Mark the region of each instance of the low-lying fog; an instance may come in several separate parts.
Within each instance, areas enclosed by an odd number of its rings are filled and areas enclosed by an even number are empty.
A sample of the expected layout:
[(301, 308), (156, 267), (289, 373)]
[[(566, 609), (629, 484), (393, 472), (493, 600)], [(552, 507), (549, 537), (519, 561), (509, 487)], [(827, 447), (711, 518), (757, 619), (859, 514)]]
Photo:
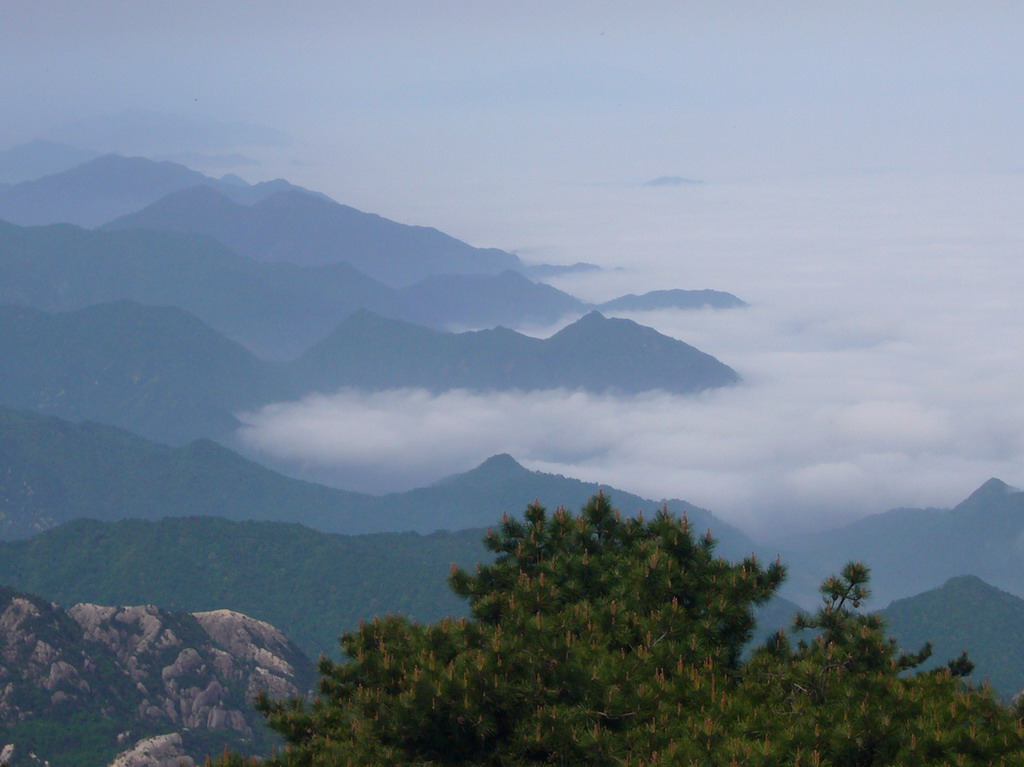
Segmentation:
[[(662, 287), (711, 288), (732, 291), (752, 305), (743, 310), (650, 312), (630, 316), (715, 355), (741, 373), (743, 384), (686, 398), (657, 392), (633, 397), (594, 396), (577, 392), (499, 393), (396, 391), (370, 395), (346, 391), (273, 406), (247, 416), (243, 437), (250, 446), (350, 488), (379, 491), (417, 485), (472, 467), (493, 453), (509, 452), (530, 468), (598, 481), (651, 497), (678, 497), (706, 507), (755, 534), (831, 523), (902, 505), (951, 506), (992, 475), (1013, 484), (1024, 476), (1024, 326), (1019, 297), (1024, 278), (1024, 175), (875, 175), (662, 187), (588, 186), (510, 197), (474, 240), (519, 249), (525, 259), (565, 262), (584, 260), (625, 269), (560, 279), (557, 286), (593, 301)], [(555, 327), (522, 330), (548, 336)]]
[[(682, 496), (756, 532), (828, 523), (903, 504), (954, 504), (991, 475), (1023, 484), (1021, 284), (1024, 242), (1021, 4), (752, 2), (555, 3), (418, 2), (310, 3), (301, 10), (277, 2), (67, 3), (41, 0), (6, 7), (0, 42), (14, 66), (0, 69), (6, 111), (0, 129), (3, 147), (41, 135), (99, 150), (188, 158), (219, 174), (238, 152), (235, 170), (252, 182), (281, 176), (363, 210), (445, 231), (474, 244), (514, 249), (535, 262), (592, 262), (625, 270), (563, 280), (559, 286), (592, 300), (658, 288), (714, 288), (734, 292), (752, 305), (745, 311), (668, 313), (635, 317), (720, 357), (745, 377), (742, 386), (688, 398), (652, 394), (625, 399), (556, 392), (529, 395), (396, 392), (368, 396), (344, 392), (249, 413), (243, 437), (253, 448), (348, 486), (376, 490), (409, 486), (470, 468), (494, 452), (509, 451), (528, 466), (606, 482), (649, 496)], [(698, 179), (704, 184), (644, 187), (661, 175)], [(166, 115), (138, 121), (128, 109)]]

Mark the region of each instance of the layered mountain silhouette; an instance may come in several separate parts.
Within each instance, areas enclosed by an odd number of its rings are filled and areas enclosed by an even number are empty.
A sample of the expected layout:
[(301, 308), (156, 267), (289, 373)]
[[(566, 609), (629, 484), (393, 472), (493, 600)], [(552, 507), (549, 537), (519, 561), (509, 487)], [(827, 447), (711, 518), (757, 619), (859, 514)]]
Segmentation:
[(532, 338), (504, 328), (454, 334), (440, 332), (383, 317), (364, 310), (355, 313), (296, 362), (302, 379), (322, 390), (343, 385), (369, 389), (409, 386), (443, 390), (459, 388), (482, 390), (531, 390), (564, 388), (633, 393), (653, 389), (684, 393), (733, 384), (739, 380), (733, 369), (691, 346), (626, 319), (607, 319), (594, 311), (547, 339)]
[(468, 323), (481, 326), (527, 322), (551, 323), (584, 309), (584, 304), (566, 294), (511, 272), (495, 276), (437, 277), (406, 289), (392, 289), (343, 263), (312, 267), (260, 262), (238, 255), (209, 237), (179, 233), (138, 231), (90, 231), (67, 225), (21, 227), (0, 221), (0, 303), (18, 303), (54, 312), (120, 299), (180, 307), (265, 356), (280, 358), (297, 355), (357, 309), (364, 308), (386, 315), (438, 327)]
[(88, 419), (117, 425), (178, 444), (202, 435), (229, 435), (239, 424), (233, 413), (290, 396), (294, 391), (275, 366), (264, 362), (188, 313), (169, 307), (150, 307), (125, 301), (88, 307), (75, 312), (53, 314), (21, 306), (0, 306), (0, 404), (76, 419)]
[(840, 529), (799, 536), (778, 543), (785, 559), (793, 563), (791, 579), (782, 592), (805, 606), (817, 602), (816, 585), (845, 562), (854, 559), (867, 563), (872, 569), (873, 606), (881, 606), (890, 601), (934, 588), (955, 576), (974, 575), (999, 588), (1024, 597), (1024, 570), (1020, 565), (1024, 542), (1024, 494), (993, 478), (983, 484), (965, 500), (951, 509), (897, 509), (866, 517)]
[(537, 339), (504, 329), (453, 334), (432, 330), (360, 310), (343, 322), (328, 337), (289, 363), (264, 361), (183, 310), (119, 301), (64, 313), (50, 313), (23, 306), (0, 306), (0, 403), (68, 418), (94, 420), (114, 424), (175, 445), (200, 436), (226, 438), (238, 427), (237, 412), (315, 392), (332, 392), (342, 387), (377, 390), (417, 386), (437, 391), (457, 388), (481, 391), (561, 388), (594, 391), (636, 392), (659, 389), (681, 394), (734, 383), (738, 376), (728, 366), (686, 344), (629, 321), (591, 313), (547, 339)]
[(642, 295), (628, 294), (601, 304), (597, 308), (606, 312), (629, 311), (644, 311), (664, 309), (736, 308), (746, 306), (746, 303), (731, 293), (709, 289), (693, 290), (670, 289), (651, 291)]
[[(210, 440), (201, 439), (179, 448), (158, 444), (121, 429), (92, 422), (81, 423), (0, 407), (0, 538), (23, 538), (81, 516), (105, 520), (205, 515), (237, 520), (273, 520), (297, 522), (328, 532), (353, 533), (479, 528), (497, 523), (504, 512), (519, 514), (536, 498), (551, 506), (578, 507), (599, 490), (598, 484), (527, 470), (508, 455), (495, 456), (468, 473), (455, 475), (429, 487), (380, 496), (344, 491), (298, 480), (271, 471)], [(675, 514), (686, 513), (700, 532), (710, 529), (721, 538), (721, 551), (734, 558), (750, 553), (752, 545), (746, 536), (703, 509), (681, 501), (652, 501), (620, 490), (604, 488), (624, 513), (654, 513), (665, 505)]]
[(393, 286), (408, 286), (435, 274), (496, 274), (523, 266), (515, 255), (496, 249), (475, 248), (433, 228), (405, 225), (297, 190), (278, 192), (252, 205), (241, 204), (213, 186), (205, 185), (179, 190), (143, 209), (108, 222), (103, 229), (137, 229), (187, 232), (212, 236), (236, 252), (261, 261), (284, 261), (301, 265), (319, 265), (345, 262), (372, 278)]
[[(176, 163), (165, 161), (159, 162), (140, 157), (125, 157), (115, 154), (106, 154), (63, 171), (15, 184), (0, 194), (0, 219), (23, 225), (70, 223), (88, 227), (94, 227), (149, 205), (173, 192), (191, 187), (209, 186), (238, 201), (254, 203), (270, 195), (287, 190), (297, 191), (301, 189), (281, 180), (252, 185), (240, 185), (215, 179)], [(314, 199), (319, 196), (305, 190), (300, 191)]]
[(206, 323), (264, 355), (274, 357), (291, 357), (331, 331), (348, 315), (360, 307), (436, 327), (472, 320), (482, 326), (528, 322), (552, 323), (564, 315), (582, 310), (585, 304), (550, 287), (531, 282), (513, 272), (495, 276), (480, 276), (469, 291), (458, 276), (434, 279), (424, 285), (396, 291), (343, 263), (306, 267), (285, 263), (264, 263), (234, 253), (210, 238), (173, 232), (139, 231), (91, 231), (68, 225), (26, 227), (0, 222), (0, 303), (20, 303), (51, 311), (67, 310), (119, 299), (177, 306), (201, 317)]

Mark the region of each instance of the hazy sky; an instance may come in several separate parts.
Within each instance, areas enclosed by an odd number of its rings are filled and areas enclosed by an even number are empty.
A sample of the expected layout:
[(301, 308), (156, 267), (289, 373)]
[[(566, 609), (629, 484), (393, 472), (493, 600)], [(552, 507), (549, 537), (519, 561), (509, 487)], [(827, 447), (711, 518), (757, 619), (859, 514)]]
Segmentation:
[[(524, 258), (557, 262), (590, 261), (626, 269), (559, 285), (592, 299), (662, 287), (730, 289), (753, 305), (741, 312), (636, 317), (720, 357), (745, 376), (744, 386), (696, 398), (646, 397), (624, 400), (558, 393), (510, 396), (343, 393), (253, 414), (247, 438), (264, 451), (380, 485), (414, 479), (429, 480), (507, 449), (530, 466), (612, 483), (646, 495), (683, 497), (753, 529), (843, 518), (898, 505), (952, 504), (991, 475), (1024, 485), (1023, 325), (1019, 296), (1024, 266), (1024, 4), (1013, 2), (678, 2), (628, 4), (595, 2), (18, 2), (0, 0), (1, 148), (40, 135), (93, 147), (159, 155), (240, 152), (260, 162), (235, 169), (252, 181), (281, 175), (349, 204), (406, 222), (432, 225), (474, 243), (520, 250)], [(702, 179), (703, 185), (651, 189), (642, 182), (666, 174)], [(137, 113), (159, 113), (172, 129), (156, 131)]]

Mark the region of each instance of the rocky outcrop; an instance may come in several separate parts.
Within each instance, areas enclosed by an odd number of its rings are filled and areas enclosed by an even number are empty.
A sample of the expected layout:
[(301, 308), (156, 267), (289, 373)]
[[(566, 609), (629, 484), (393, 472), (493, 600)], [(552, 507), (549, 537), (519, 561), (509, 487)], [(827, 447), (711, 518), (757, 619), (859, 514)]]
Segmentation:
[[(66, 611), (44, 600), (0, 587), (0, 744), (13, 743), (12, 767), (20, 765), (19, 754), (28, 752), (17, 739), (21, 724), (31, 722), (38, 739), (40, 723), (74, 720), (93, 722), (90, 731), (109, 730), (111, 755), (136, 740), (138, 745), (121, 755), (132, 765), (155, 765), (178, 747), (201, 764), (203, 754), (187, 752), (191, 741), (211, 742), (209, 737), (194, 738), (196, 732), (213, 733), (213, 741), (259, 748), (269, 738), (261, 716), (252, 708), (252, 700), (260, 690), (275, 698), (302, 696), (312, 687), (315, 677), (314, 665), (279, 631), (269, 624), (226, 609), (187, 615), (172, 613), (150, 605), (125, 607), (78, 604)], [(45, 744), (26, 743), (58, 767), (65, 762), (45, 753)]]
[(181, 735), (177, 733), (172, 733), (152, 737), (141, 740), (133, 748), (121, 753), (108, 767), (195, 767), (195, 760), (186, 753)]

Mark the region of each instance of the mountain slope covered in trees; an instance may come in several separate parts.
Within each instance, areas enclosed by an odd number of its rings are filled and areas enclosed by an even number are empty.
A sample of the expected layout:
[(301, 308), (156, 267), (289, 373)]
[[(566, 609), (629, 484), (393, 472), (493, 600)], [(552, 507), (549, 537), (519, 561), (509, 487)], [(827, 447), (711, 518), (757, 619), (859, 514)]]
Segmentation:
[(897, 600), (881, 611), (889, 631), (905, 650), (914, 650), (926, 642), (932, 642), (933, 656), (924, 668), (939, 666), (965, 651), (976, 666), (971, 678), (978, 684), (988, 681), (1002, 697), (1009, 698), (1024, 690), (1024, 599), (991, 586), (972, 574), (950, 579), (938, 587), (917, 595)]

